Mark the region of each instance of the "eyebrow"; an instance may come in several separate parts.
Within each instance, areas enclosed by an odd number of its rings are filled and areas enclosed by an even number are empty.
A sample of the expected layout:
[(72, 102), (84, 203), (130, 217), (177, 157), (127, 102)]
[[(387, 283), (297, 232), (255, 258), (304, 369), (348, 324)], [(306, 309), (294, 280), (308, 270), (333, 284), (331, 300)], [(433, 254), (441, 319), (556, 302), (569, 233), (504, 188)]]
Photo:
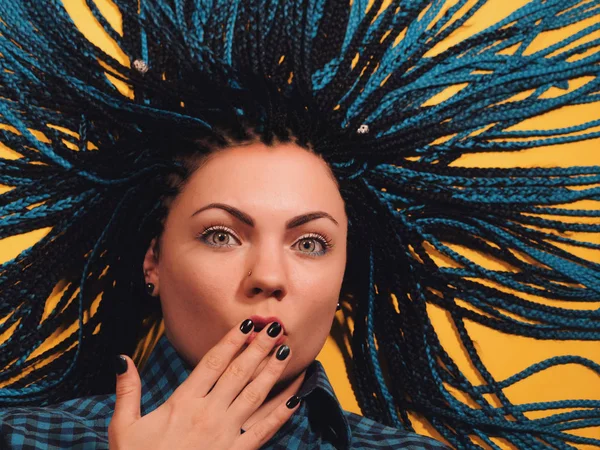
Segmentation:
[[(232, 206), (221, 203), (212, 203), (199, 209), (191, 215), (192, 217), (208, 209), (220, 209), (227, 212), (251, 227), (254, 227), (255, 222), (251, 216)], [(286, 229), (291, 229), (302, 225), (308, 222), (321, 218), (326, 218), (332, 221), (335, 225), (339, 225), (337, 221), (328, 213), (321, 211), (315, 211), (296, 216), (286, 222)]]

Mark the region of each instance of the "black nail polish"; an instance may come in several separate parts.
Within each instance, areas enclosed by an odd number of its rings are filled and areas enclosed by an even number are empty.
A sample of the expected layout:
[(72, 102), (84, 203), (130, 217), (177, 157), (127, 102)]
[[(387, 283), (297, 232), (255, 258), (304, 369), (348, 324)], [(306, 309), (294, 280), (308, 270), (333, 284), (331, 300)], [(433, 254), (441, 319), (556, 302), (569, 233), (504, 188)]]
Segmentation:
[(121, 355), (117, 355), (115, 359), (115, 370), (118, 375), (120, 375), (124, 374), (127, 370), (127, 363), (126, 359), (122, 356)]
[(271, 324), (267, 331), (267, 333), (269, 336), (274, 338), (274, 337), (278, 336), (281, 331), (281, 325), (277, 322), (275, 322)]
[(252, 320), (251, 319), (247, 319), (241, 324), (240, 329), (243, 332), (241, 333), (247, 334), (253, 329), (254, 325)]
[(281, 361), (285, 360), (288, 356), (290, 352), (290, 348), (286, 345), (285, 344), (280, 346), (276, 353), (276, 358)]
[(299, 397), (295, 396), (290, 397), (290, 398), (286, 403), (287, 408), (292, 409), (297, 406), (300, 401)]

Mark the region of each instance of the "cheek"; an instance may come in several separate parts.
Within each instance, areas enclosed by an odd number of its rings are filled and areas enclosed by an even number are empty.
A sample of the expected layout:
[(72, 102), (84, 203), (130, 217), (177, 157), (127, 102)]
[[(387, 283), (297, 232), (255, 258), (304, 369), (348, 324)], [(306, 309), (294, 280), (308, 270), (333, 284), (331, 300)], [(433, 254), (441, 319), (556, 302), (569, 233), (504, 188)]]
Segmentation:
[(224, 258), (209, 257), (199, 247), (189, 251), (165, 256), (160, 268), (161, 297), (170, 305), (176, 305), (187, 312), (200, 310), (205, 312), (215, 306), (222, 305), (234, 295), (234, 284), (232, 278), (232, 262)]
[(292, 307), (294, 320), (293, 324), (295, 330), (294, 337), (290, 344), (294, 349), (294, 358), (286, 371), (290, 374), (295, 374), (308, 366), (319, 355), (330, 333), (340, 292), (343, 271), (331, 265), (323, 265), (322, 270), (315, 271), (314, 269), (305, 274), (304, 280), (300, 280), (300, 290), (302, 294), (295, 297), (297, 305)]
[(324, 264), (317, 270), (314, 268), (308, 268), (305, 273), (299, 276), (298, 282), (301, 290), (303, 292), (305, 316), (310, 323), (329, 329), (337, 303), (339, 299), (342, 281), (344, 273), (344, 265), (337, 262), (339, 261), (331, 261)]
[(232, 303), (235, 299), (234, 284), (231, 277), (231, 268), (216, 258), (210, 258), (198, 251), (184, 253), (180, 252), (175, 257), (162, 259), (160, 270), (160, 296), (166, 332), (178, 350), (190, 364), (195, 365), (208, 350), (214, 346), (230, 326), (228, 319), (232, 309)]
[(311, 276), (306, 276), (303, 283), (304, 289), (307, 295), (310, 295), (310, 301), (316, 304), (324, 303), (325, 304), (332, 301), (332, 299), (336, 299), (339, 294), (341, 282), (341, 277), (335, 272), (328, 270), (322, 270), (315, 274), (311, 274)]

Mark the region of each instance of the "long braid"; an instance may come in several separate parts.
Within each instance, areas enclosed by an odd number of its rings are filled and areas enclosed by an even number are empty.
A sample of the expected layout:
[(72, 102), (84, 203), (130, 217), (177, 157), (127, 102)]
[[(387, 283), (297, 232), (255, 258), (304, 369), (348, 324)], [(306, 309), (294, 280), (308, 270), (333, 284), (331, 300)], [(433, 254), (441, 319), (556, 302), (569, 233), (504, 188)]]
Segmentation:
[[(160, 233), (167, 211), (165, 201), (177, 194), (191, 172), (184, 162), (209, 152), (208, 141), (217, 146), (258, 137), (265, 142), (294, 140), (321, 155), (333, 167), (349, 216), (349, 258), (347, 277), (353, 300), (352, 370), (355, 395), (364, 414), (386, 424), (413, 429), (409, 412), (422, 414), (441, 436), (457, 448), (480, 448), (471, 436), (499, 449), (493, 438), (502, 438), (520, 448), (573, 448), (573, 444), (600, 445), (600, 440), (572, 435), (569, 429), (599, 424), (600, 401), (575, 400), (514, 405), (503, 389), (556, 365), (577, 364), (600, 374), (599, 364), (575, 355), (549, 358), (501, 381), (483, 363), (464, 320), (506, 333), (543, 340), (597, 340), (600, 336), (600, 311), (546, 305), (524, 298), (528, 295), (569, 302), (596, 303), (600, 292), (600, 264), (570, 249), (600, 250), (600, 244), (575, 238), (574, 232), (599, 233), (598, 209), (571, 208), (573, 203), (599, 199), (600, 167), (465, 168), (452, 164), (466, 154), (516, 151), (599, 138), (600, 119), (546, 130), (514, 128), (529, 119), (563, 107), (599, 103), (600, 40), (592, 38), (600, 28), (598, 20), (559, 42), (535, 51), (533, 44), (538, 36), (600, 17), (597, 1), (533, 0), (491, 26), (450, 46), (444, 42), (486, 4), (486, 0), (384, 2), (326, 0), (264, 1), (114, 1), (122, 16), (122, 33), (111, 25), (92, 0), (85, 0), (92, 14), (119, 49), (110, 54), (84, 38), (59, 2), (0, 2), (0, 140), (12, 152), (0, 159), (0, 184), (14, 188), (0, 194), (0, 238), (50, 228), (39, 242), (0, 266), (0, 334), (11, 332), (0, 345), (0, 405), (45, 405), (77, 396), (112, 391), (114, 379), (109, 362), (115, 353), (132, 353), (160, 316), (159, 304), (144, 297), (141, 267), (147, 244)], [(427, 312), (431, 305), (446, 311), (482, 384), (471, 382), (446, 350)], [(501, 262), (507, 270), (490, 269), (461, 254), (455, 246), (463, 246)], [(525, 413), (569, 407), (576, 410), (532, 420)], [(431, 247), (451, 264), (442, 266), (431, 256)], [(457, 400), (450, 389), (463, 393), (470, 403)]]

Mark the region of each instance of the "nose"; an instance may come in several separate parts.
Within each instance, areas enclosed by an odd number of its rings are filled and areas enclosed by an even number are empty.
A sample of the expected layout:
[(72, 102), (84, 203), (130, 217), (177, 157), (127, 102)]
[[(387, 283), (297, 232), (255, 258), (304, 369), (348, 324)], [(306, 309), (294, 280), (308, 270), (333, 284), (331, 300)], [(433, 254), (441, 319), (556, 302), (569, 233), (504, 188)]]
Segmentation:
[(249, 258), (250, 262), (245, 273), (245, 293), (249, 298), (264, 297), (274, 297), (278, 300), (282, 300), (287, 293), (287, 278), (281, 249), (275, 249), (274, 246), (263, 246), (263, 248), (256, 248), (253, 255)]

